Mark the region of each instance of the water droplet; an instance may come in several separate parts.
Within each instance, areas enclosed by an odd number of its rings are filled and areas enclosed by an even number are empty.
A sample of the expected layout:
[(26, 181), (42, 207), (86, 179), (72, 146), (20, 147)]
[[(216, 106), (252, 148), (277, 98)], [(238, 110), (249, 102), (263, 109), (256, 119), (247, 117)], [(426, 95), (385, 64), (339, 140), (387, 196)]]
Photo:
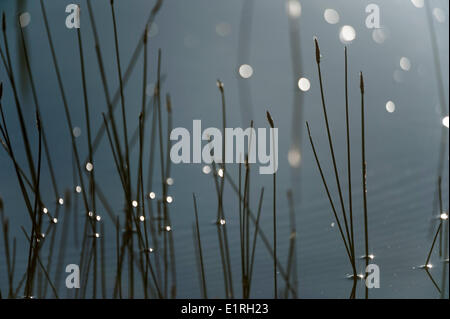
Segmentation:
[(376, 43), (381, 44), (385, 42), (388, 37), (388, 32), (386, 28), (377, 28), (372, 31), (372, 38)]
[(300, 165), (301, 161), (301, 157), (300, 150), (296, 147), (295, 146), (291, 148), (288, 153), (288, 161), (291, 167), (298, 168)]
[(202, 172), (205, 174), (209, 174), (211, 171), (211, 167), (209, 165), (205, 165), (204, 167), (203, 165)]
[(135, 200), (132, 201), (132, 206), (136, 208), (137, 206), (138, 208), (138, 202)]
[(168, 186), (173, 185), (174, 181), (173, 178), (170, 177), (166, 179), (166, 182)]
[(89, 162), (86, 164), (86, 170), (89, 172), (93, 170), (93, 164)]
[(244, 64), (239, 67), (239, 74), (242, 78), (246, 79), (250, 78), (253, 74), (253, 69), (250, 65), (246, 64)]
[(424, 0), (411, 0), (412, 4), (416, 7), (418, 8), (422, 8), (424, 5)]
[[(353, 280), (355, 277), (355, 275), (353, 274), (348, 274), (347, 273), (346, 278), (349, 279)], [(361, 280), (364, 279), (364, 275), (362, 274), (358, 274), (357, 273), (356, 278)]]
[(58, 223), (58, 219), (56, 218), (54, 218), (51, 220), (53, 224), (57, 224)]
[(139, 218), (140, 221), (143, 222), (145, 221), (145, 217), (141, 215)]
[(301, 13), (301, 5), (299, 1), (297, 0), (289, 0), (286, 5), (287, 7), (287, 12), (289, 16), (293, 18), (297, 18), (300, 17)]
[(224, 177), (224, 171), (221, 167), (219, 170), (218, 168), (218, 176), (222, 178)]
[(400, 65), (401, 69), (405, 71), (409, 71), (411, 67), (411, 63), (409, 59), (405, 57), (402, 57), (400, 60)]
[(390, 101), (389, 100), (386, 104), (386, 109), (389, 113), (393, 113), (395, 110), (395, 106), (394, 102)]
[(168, 202), (169, 204), (173, 202), (173, 197), (169, 195), (169, 196), (166, 197), (167, 204)]
[(220, 225), (225, 225), (226, 224), (226, 220), (224, 219), (220, 219), (219, 222)]
[(445, 116), (442, 120), (442, 123), (445, 127), (449, 128), (449, 116)]
[(64, 203), (64, 199), (63, 198), (59, 198), (58, 200), (58, 204), (62, 206)]
[(344, 25), (341, 29), (339, 35), (340, 41), (345, 44), (351, 43), (356, 37), (356, 32), (354, 28), (352, 26), (348, 25)]
[(433, 10), (433, 14), (436, 20), (440, 23), (444, 23), (446, 20), (446, 15), (444, 11), (440, 8), (434, 8)]
[(75, 187), (75, 191), (78, 193), (81, 193), (82, 190), (81, 185), (80, 187), (79, 185)]
[(433, 267), (433, 265), (429, 263), (428, 264), (419, 266), (418, 268), (421, 269), (432, 269)]
[(301, 77), (298, 82), (298, 86), (301, 91), (305, 92), (309, 90), (311, 85), (310, 86), (310, 82), (307, 78)]
[(31, 16), (29, 12), (23, 12), (19, 17), (19, 23), (22, 29), (23, 28), (24, 28), (30, 24), (31, 20)]
[(339, 14), (336, 10), (328, 8), (324, 12), (324, 18), (327, 23), (332, 24), (336, 24), (339, 22), (340, 18)]
[(168, 233), (169, 232), (172, 230), (171, 225), (170, 227), (169, 225), (165, 227), (165, 229)]
[(78, 127), (74, 127), (73, 130), (73, 136), (77, 138), (78, 137), (81, 135), (81, 129)]
[(48, 214), (48, 209), (44, 207), (42, 210), (42, 211), (44, 214)]
[(447, 213), (443, 212), (445, 213), (443, 213), (440, 215), (440, 219), (444, 220), (448, 220), (448, 216), (449, 217)]
[(96, 221), (99, 222), (101, 221), (101, 216), (99, 215), (96, 216)]
[(149, 198), (151, 199), (155, 199), (156, 198), (156, 194), (154, 192), (150, 192), (149, 194)]

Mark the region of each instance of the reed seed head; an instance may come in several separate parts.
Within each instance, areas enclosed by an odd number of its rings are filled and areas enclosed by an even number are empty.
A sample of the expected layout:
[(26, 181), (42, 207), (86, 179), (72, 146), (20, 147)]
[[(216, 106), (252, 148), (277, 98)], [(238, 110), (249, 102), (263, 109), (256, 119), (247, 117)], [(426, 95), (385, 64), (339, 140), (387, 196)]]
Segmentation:
[(317, 37), (314, 37), (315, 47), (316, 59), (316, 63), (319, 64), (320, 64), (320, 57), (321, 55), (319, 46)]
[(149, 31), (149, 27), (147, 23), (145, 30), (145, 33), (143, 39), (143, 43), (146, 44), (147, 44), (148, 37)]
[(364, 73), (360, 72), (360, 90), (363, 95), (364, 93), (364, 83), (363, 74)]
[(217, 86), (222, 93), (224, 89), (224, 87), (223, 82), (219, 79), (216, 81)]
[(163, 0), (158, 0), (154, 7), (153, 6), (152, 13), (153, 15), (156, 14), (157, 10), (158, 12), (161, 6), (162, 6)]
[(266, 113), (267, 119), (269, 123), (269, 125), (272, 127), (270, 128), (274, 128), (274, 123), (272, 118), (269, 112), (267, 110)]

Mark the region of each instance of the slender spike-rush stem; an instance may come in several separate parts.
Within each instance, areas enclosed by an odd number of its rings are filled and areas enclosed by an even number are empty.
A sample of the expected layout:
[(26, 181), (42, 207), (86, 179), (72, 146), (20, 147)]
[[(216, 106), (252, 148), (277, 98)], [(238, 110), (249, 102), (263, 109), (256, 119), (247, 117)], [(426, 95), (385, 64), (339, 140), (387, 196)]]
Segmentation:
[[(273, 177), (273, 248), (274, 270), (274, 298), (276, 299), (278, 298), (277, 275), (277, 234), (276, 229), (277, 231), (276, 222), (276, 170), (274, 170)], [(274, 123), (272, 118), (268, 110), (266, 113), (267, 119), (271, 128), (274, 129)], [(275, 149), (276, 145), (274, 137), (274, 132), (272, 138), (273, 150), (274, 154), (278, 151)], [(274, 157), (274, 167), (276, 167), (277, 163), (275, 163), (275, 155)]]
[[(444, 259), (444, 263), (446, 262), (448, 263), (449, 254), (448, 256), (449, 239), (449, 224), (448, 220), (443, 224), (441, 232), (444, 232), (444, 253), (443, 257)], [(441, 290), (441, 299), (445, 299), (446, 288), (448, 281), (447, 277), (448, 267), (443, 267), (442, 271)]]
[[(77, 36), (79, 49), (81, 72), (81, 76), (83, 91), (83, 95), (85, 110), (85, 118), (87, 131), (87, 135), (89, 158), (89, 163), (94, 164), (91, 131), (91, 123), (90, 118), (89, 103), (87, 91), (87, 87), (85, 69), (85, 63), (84, 56), (81, 33), (80, 29), (77, 29)], [(95, 188), (95, 170), (92, 170), (89, 174), (89, 186), (91, 203), (92, 211), (94, 215), (93, 218), (96, 219), (96, 211)], [(96, 277), (97, 271), (97, 252), (96, 245), (97, 241), (95, 239), (92, 243), (93, 245), (94, 261), (93, 292), (94, 298), (96, 298), (96, 289), (97, 281)], [(93, 223), (93, 232), (97, 233), (96, 229), (96, 225), (97, 224)]]
[[(350, 252), (352, 252), (351, 238), (349, 230), (348, 224), (344, 202), (342, 192), (337, 166), (333, 144), (331, 134), (328, 118), (325, 100), (323, 85), (321, 70), (320, 66), (321, 58), (320, 48), (319, 47), (317, 38), (315, 38), (316, 60), (319, 78), (320, 89), (322, 105), (323, 113), (326, 126), (329, 145), (335, 176), (341, 206), (345, 228), (346, 233), (349, 243), (350, 248)], [(351, 258), (352, 266), (353, 264), (353, 258)]]
[[(42, 263), (40, 258), (38, 254), (37, 253), (36, 258), (38, 263), (45, 275), (46, 279), (50, 285), (53, 291), (54, 295), (56, 299), (59, 299), (56, 288), (55, 287), (51, 280), (49, 275), (45, 267)], [(25, 229), (22, 226), (21, 228), (28, 242), (32, 242), (31, 241), (27, 234)], [(28, 295), (27, 297), (29, 297)]]
[[(252, 251), (250, 260), (249, 275), (249, 284), (248, 291), (249, 296), (250, 298), (250, 293), (252, 278), (254, 262), (256, 247), (258, 233), (260, 229), (259, 230), (259, 225), (262, 208), (262, 204), (264, 195), (264, 187), (262, 187), (260, 195), (259, 203), (258, 208), (257, 215), (255, 223), (254, 237), (253, 240)], [(250, 211), (249, 214), (250, 216)]]
[[(38, 101), (37, 95), (34, 78), (32, 72), (26, 43), (23, 28), (19, 28), (21, 33), (21, 37), (26, 67), (31, 86), (31, 89), (33, 98), (37, 112), (40, 114), (40, 105)], [(60, 195), (58, 188), (51, 158), (47, 140), (45, 131), (44, 126), (42, 122), (42, 117), (40, 116), (42, 134), (44, 150), (46, 157), (50, 175), (54, 192), (55, 199)]]
[(439, 224), (439, 225), (436, 232), (434, 237), (433, 240), (431, 247), (427, 256), (427, 257), (426, 261), (424, 265), (425, 269), (427, 269), (429, 264), (429, 262), (431, 258), (433, 250), (439, 234), (440, 233), (442, 228), (442, 224)]
[[(89, 212), (89, 206), (84, 185), (82, 171), (79, 156), (78, 148), (75, 142), (75, 138), (73, 134), (73, 126), (71, 116), (69, 110), (67, 98), (65, 92), (59, 67), (50, 30), (46, 11), (45, 6), (42, 0), (40, 1), (43, 18), (51, 53), (53, 63), (55, 71), (57, 78), (58, 86), (61, 96), (63, 103), (66, 119), (68, 126), (72, 144), (72, 148), (76, 161), (77, 167), (80, 183), (82, 190), (83, 201), (85, 206), (85, 210)], [(91, 227), (94, 227), (93, 223), (91, 223)]]
[[(117, 25), (115, 12), (114, 5), (114, 0), (110, 0), (111, 8), (113, 23), (114, 37), (116, 56), (116, 61), (118, 72), (120, 92), (120, 96), (122, 115), (123, 125), (125, 152), (125, 156), (127, 176), (130, 177), (130, 167), (129, 156), (128, 139), (127, 124), (125, 107), (124, 88), (120, 58), (118, 38), (117, 31)], [(127, 182), (130, 183), (130, 181)]]
[[(354, 235), (353, 214), (352, 191), (352, 185), (351, 162), (351, 153), (350, 138), (349, 109), (348, 86), (348, 62), (347, 47), (345, 47), (345, 99), (346, 121), (346, 131), (347, 153), (347, 159), (348, 181), (348, 187), (349, 207), (350, 229), (351, 245), (353, 260), (353, 264), (355, 264), (355, 252)], [(353, 267), (353, 274), (356, 278), (357, 273), (356, 272), (356, 267)]]
[[(124, 74), (122, 81), (124, 86), (127, 84), (130, 78), (137, 63), (139, 55), (143, 47), (143, 41), (141, 41), (146, 35), (144, 32), (141, 36), (134, 50)], [(150, 13), (147, 20), (146, 25), (150, 28), (152, 25), (157, 14), (162, 6), (163, 0), (157, 0)], [(103, 124), (98, 130), (93, 143), (94, 153), (97, 149), (106, 130)], [(117, 103), (120, 98), (120, 87), (114, 95), (111, 101), (111, 110), (108, 110), (108, 117), (110, 117)], [(93, 16), (89, 0), (88, 3), (88, 8), (91, 15), (91, 21), (94, 21)], [(99, 53), (100, 51), (100, 46), (98, 42), (98, 37), (96, 37), (96, 45), (98, 48)], [(95, 31), (95, 23), (91, 23), (91, 24)]]
[(194, 207), (196, 227), (196, 233), (200, 262), (201, 270), (202, 286), (203, 298), (207, 299), (207, 291), (205, 275), (204, 265), (202, 249), (201, 242), (200, 232), (199, 227), (198, 214), (196, 198), (195, 194), (193, 194)]
[[(39, 117), (36, 112), (37, 127), (39, 134), (38, 151), (37, 174), (37, 178), (35, 188), (35, 192), (36, 190), (35, 196), (33, 216), (33, 220), (36, 221), (36, 216), (38, 215), (39, 205), (38, 206), (39, 200), (39, 194), (41, 171), (41, 148), (42, 140), (41, 135), (40, 121)], [(28, 257), (28, 261), (30, 261), (32, 257), (33, 252), (33, 259), (37, 257), (38, 249), (38, 243), (34, 240), (33, 240), (36, 236), (36, 232), (39, 230), (35, 228), (35, 223), (33, 223), (30, 239), (29, 253)], [(32, 284), (34, 272), (29, 270), (34, 270), (34, 266), (29, 264), (28, 271), (27, 282), (25, 296), (30, 298), (32, 294)], [(34, 260), (31, 262), (34, 263)]]
[[(361, 119), (362, 141), (362, 179), (363, 195), (364, 217), (365, 243), (365, 264), (366, 268), (365, 275), (365, 279), (368, 276), (367, 269), (369, 262), (369, 246), (368, 223), (367, 198), (367, 169), (365, 147), (365, 115), (364, 94), (365, 92), (363, 75), (361, 71), (360, 76), (360, 80), (361, 102)], [(368, 299), (368, 288), (365, 284), (365, 298)]]
[[(229, 289), (228, 295), (232, 298), (234, 297), (233, 282), (232, 277), (232, 273), (229, 248), (227, 231), (227, 227), (226, 223), (221, 226), (223, 230), (223, 240), (224, 244), (226, 261), (227, 273)], [(223, 83), (218, 79), (217, 81), (217, 85), (219, 89), (221, 97), (222, 121), (223, 132), (225, 132), (226, 124), (226, 107), (224, 87)], [(219, 197), (218, 218), (219, 223), (221, 219), (226, 220), (225, 215), (223, 208), (223, 195), (225, 183), (225, 178), (220, 179)], [(222, 161), (221, 166), (224, 173), (226, 170), (225, 158), (226, 158), (225, 150), (226, 140), (226, 134), (223, 134), (222, 139)]]
[(434, 236), (432, 244), (430, 249), (425, 263), (423, 267), (433, 284), (435, 286), (439, 293), (441, 293), (441, 289), (440, 288), (429, 271), (429, 268), (431, 268), (429, 265), (430, 260), (432, 255), (433, 250), (439, 234), (441, 233), (443, 224), (441, 223), (440, 223)]
[[(272, 257), (273, 257), (273, 249), (268, 238), (262, 228), (259, 228), (258, 234), (262, 241), (264, 245), (264, 246)], [(287, 274), (279, 260), (277, 258), (277, 269), (280, 275), (289, 287), (289, 290), (294, 294), (294, 290), (292, 286), (288, 283)], [(240, 201), (243, 202), (243, 195), (238, 192), (238, 188), (236, 184), (229, 174), (226, 171), (224, 177), (227, 178), (230, 185), (232, 189), (237, 195)], [(255, 225), (256, 221), (256, 218), (251, 209), (248, 209), (250, 219)]]
[(14, 76), (13, 67), (11, 61), (6, 29), (6, 20), (5, 13), (3, 13), (2, 18), (2, 29), (4, 44), (5, 45), (6, 59), (5, 68), (8, 74), (13, 91), (19, 122), (23, 140), (25, 145), (25, 149), (29, 168), (33, 183), (36, 184), (36, 172), (34, 167), (32, 153), (28, 135), (21, 105), (19, 98)]
[[(442, 194), (442, 180), (441, 176), (439, 176), (438, 181), (438, 189), (439, 207), (439, 217), (444, 213), (443, 209)], [(439, 257), (442, 257), (442, 243), (443, 235), (441, 230), (439, 237)], [(441, 226), (443, 224), (444, 220), (441, 218), (439, 218)]]
[(122, 75), (118, 40), (116, 16), (114, 6), (114, 0), (110, 0), (111, 9), (113, 24), (114, 37), (115, 49), (120, 91), (120, 96), (122, 116), (125, 151), (125, 165), (124, 170), (126, 185), (126, 190), (125, 194), (126, 199), (127, 221), (126, 225), (127, 231), (127, 240), (126, 240), (128, 251), (128, 263), (129, 287), (129, 294), (130, 298), (134, 298), (134, 266), (133, 261), (134, 257), (133, 250), (133, 238), (131, 235), (132, 225), (132, 215), (133, 210), (131, 206), (131, 182), (128, 139), (128, 133), (126, 116), (125, 107), (124, 88)]
[[(289, 249), (286, 271), (288, 276), (288, 283), (291, 279), (291, 272), (293, 272), (292, 276), (293, 278), (293, 285), (297, 290), (297, 288), (294, 282), (296, 275), (296, 267), (295, 263), (296, 259), (296, 238), (297, 234), (295, 222), (295, 217), (294, 204), (292, 196), (292, 191), (288, 189), (287, 195), (287, 199), (289, 206), (290, 224)], [(286, 285), (284, 296), (285, 299), (288, 299), (289, 294), (288, 285)], [(297, 299), (296, 293), (292, 296)]]
[[(35, 240), (34, 232), (40, 230), (40, 225), (36, 225), (36, 204), (41, 201), (39, 197), (39, 193), (36, 188), (38, 184), (36, 177), (36, 170), (34, 166), (27, 130), (25, 126), (24, 119), (15, 83), (9, 50), (8, 42), (6, 34), (6, 20), (4, 12), (2, 18), (2, 30), (4, 43), (5, 45), (6, 61), (2, 50), (1, 52), (2, 60), (9, 77), (13, 91), (16, 108), (19, 119), (20, 127), (25, 146), (26, 153), (35, 193), (35, 204), (34, 210), (31, 204), (31, 202), (26, 191), (19, 169), (18, 165), (13, 153), (3, 111), (0, 103), (0, 107), (3, 124), (2, 132), (7, 143), (7, 147), (14, 164), (16, 173), (22, 190), (22, 194), (25, 201), (32, 224), (32, 236), (30, 242), (30, 247), (27, 270), (27, 282), (25, 290), (25, 296), (30, 298), (32, 290), (32, 283), (36, 265), (35, 260), (37, 245), (35, 247), (33, 244)], [(33, 255), (31, 254), (33, 245), (34, 246)]]
[(352, 257), (347, 240), (342, 229), (341, 225), (340, 220), (338, 217), (337, 212), (330, 193), (324, 174), (320, 164), (311, 134), (310, 128), (308, 122), (306, 122), (307, 129), (310, 142), (313, 152), (318, 169), (321, 176), (322, 182), (325, 188), (327, 195), (329, 201), (336, 221), (338, 226), (339, 231), (344, 244), (348, 256), (351, 261)]
[[(218, 233), (219, 248), (222, 265), (224, 281), (225, 294), (225, 298), (229, 298), (230, 297), (230, 293), (228, 275), (228, 271), (226, 258), (223, 241), (224, 241), (222, 233), (223, 233), (220, 222), (220, 218), (216, 221), (217, 235)], [(219, 184), (217, 180), (216, 165), (214, 161), (212, 164), (213, 170), (213, 174), (212, 174), (214, 181), (216, 192), (217, 197), (219, 202), (219, 206), (220, 208), (220, 188)], [(220, 216), (219, 214), (219, 207), (218, 211), (218, 216)]]

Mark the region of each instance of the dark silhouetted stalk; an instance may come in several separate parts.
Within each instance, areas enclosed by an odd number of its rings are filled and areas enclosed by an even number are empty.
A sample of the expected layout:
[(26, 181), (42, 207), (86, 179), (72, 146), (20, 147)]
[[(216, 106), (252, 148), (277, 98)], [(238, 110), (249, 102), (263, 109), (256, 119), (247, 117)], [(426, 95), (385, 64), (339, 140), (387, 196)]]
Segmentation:
[(205, 274), (203, 256), (201, 242), (200, 232), (199, 227), (198, 214), (196, 198), (195, 194), (193, 192), (194, 211), (195, 215), (196, 229), (195, 227), (196, 233), (196, 239), (198, 247), (198, 251), (200, 263), (201, 273), (202, 293), (203, 298), (207, 299), (208, 298), (207, 294), (207, 290)]
[[(368, 223), (367, 198), (367, 168), (365, 148), (365, 117), (364, 94), (364, 82), (363, 75), (364, 74), (360, 73), (360, 80), (361, 102), (361, 119), (362, 141), (362, 177), (363, 197), (364, 219), (365, 241), (365, 264), (366, 268), (365, 275), (365, 279), (368, 276), (367, 269), (369, 262), (369, 246)], [(365, 284), (365, 298), (368, 299), (368, 288)]]
[[(321, 69), (320, 67), (321, 57), (320, 49), (318, 43), (318, 41), (315, 37), (316, 61), (318, 71), (320, 88), (321, 98), (323, 112), (327, 133), (330, 151), (333, 165), (336, 182), (342, 211), (346, 234), (349, 241), (350, 253), (352, 252), (351, 238), (349, 230), (347, 218), (344, 203), (340, 181), (337, 166), (330, 128), (329, 124), (328, 117), (325, 100), (323, 85)], [(351, 258), (352, 263), (353, 265), (353, 258)]]
[[(274, 273), (274, 298), (277, 299), (278, 297), (277, 274), (277, 235), (276, 228), (277, 230), (276, 221), (276, 171), (274, 168), (273, 179), (273, 251)], [(271, 128), (274, 129), (274, 123), (272, 118), (268, 110), (266, 113), (267, 119)], [(276, 146), (275, 142), (274, 135), (272, 135), (272, 141), (274, 154), (278, 151), (274, 149)], [(274, 158), (274, 167), (276, 167), (275, 159), (275, 155)], [(287, 281), (289, 282), (289, 277)]]

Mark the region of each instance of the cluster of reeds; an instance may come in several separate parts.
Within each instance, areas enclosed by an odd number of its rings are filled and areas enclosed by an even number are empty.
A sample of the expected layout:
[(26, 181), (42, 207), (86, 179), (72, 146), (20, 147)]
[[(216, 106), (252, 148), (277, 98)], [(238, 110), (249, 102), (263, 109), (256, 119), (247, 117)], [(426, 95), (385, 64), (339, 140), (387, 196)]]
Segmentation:
[[(310, 142), (318, 169), (337, 225), (348, 257), (353, 271), (351, 277), (353, 280), (353, 286), (350, 298), (356, 298), (356, 288), (358, 277), (356, 266), (355, 244), (352, 190), (351, 153), (349, 115), (348, 82), (348, 65), (347, 48), (345, 48), (344, 78), (345, 88), (345, 104), (346, 126), (347, 156), (348, 196), (348, 211), (344, 200), (343, 189), (339, 175), (333, 143), (333, 137), (330, 127), (325, 99), (321, 68), (321, 54), (317, 38), (314, 39), (315, 47), (316, 63), (317, 65), (323, 113), (331, 158), (339, 199), (340, 210), (336, 208), (326, 178), (322, 169), (314, 143), (311, 134), (310, 125), (306, 122)], [(365, 241), (365, 265), (367, 269), (370, 260), (369, 247), (368, 223), (367, 200), (367, 185), (366, 176), (367, 171), (365, 149), (365, 127), (364, 84), (363, 75), (361, 71), (360, 76), (361, 110), (361, 134), (362, 138), (361, 153), (361, 161), (363, 200), (364, 229)], [(365, 293), (365, 298), (368, 298), (368, 289), (366, 284)], [(368, 275), (366, 271), (364, 278)]]
[[(86, 160), (82, 161), (78, 145), (73, 132), (74, 127), (69, 109), (69, 105), (50, 28), (44, 3), (40, 1), (43, 20), (62, 102), (71, 139), (76, 190), (81, 196), (85, 217), (80, 257), (81, 289), (77, 290), (76, 297), (85, 298), (89, 280), (92, 288), (92, 297), (96, 298), (99, 294), (101, 283), (101, 296), (106, 297), (104, 226), (100, 222), (101, 216), (97, 214), (97, 207), (100, 201), (116, 227), (117, 239), (117, 269), (113, 297), (122, 297), (122, 277), (127, 260), (128, 282), (128, 297), (133, 298), (135, 294), (134, 279), (136, 269), (141, 276), (144, 296), (176, 297), (176, 274), (174, 246), (168, 204), (168, 185), (165, 178), (170, 175), (169, 142), (168, 134), (162, 132), (162, 104), (160, 92), (160, 77), (161, 53), (158, 58), (158, 83), (151, 101), (146, 102), (147, 60), (148, 53), (147, 46), (148, 31), (163, 1), (157, 1), (150, 13), (146, 28), (141, 37), (126, 72), (122, 74), (114, 1), (110, 2), (114, 36), (117, 73), (120, 85), (116, 96), (110, 97), (94, 15), (90, 1), (87, 2), (88, 10), (95, 41), (95, 46), (107, 107), (101, 128), (94, 137), (91, 127), (90, 107), (87, 90), (85, 62), (81, 28), (76, 31), (79, 50), (81, 82), (87, 133), (88, 154)], [(0, 49), (3, 65), (12, 88), (28, 166), (23, 168), (16, 157), (16, 148), (10, 140), (5, 111), (0, 103), (2, 119), (0, 129), (2, 146), (12, 160), (25, 204), (31, 221), (31, 231), (22, 228), (29, 244), (27, 270), (19, 284), (13, 285), (16, 244), (10, 245), (8, 221), (1, 213), (7, 261), (9, 289), (7, 297), (21, 296), (20, 291), (23, 287), (23, 297), (46, 297), (47, 284), (52, 288), (53, 297), (59, 298), (56, 287), (60, 284), (67, 239), (66, 235), (70, 220), (65, 215), (58, 256), (58, 269), (54, 279), (50, 277), (53, 255), (56, 251), (55, 233), (60, 208), (64, 205), (67, 211), (72, 205), (70, 191), (62, 198), (56, 181), (53, 164), (39, 105), (39, 101), (23, 29), (21, 27), (21, 42), (26, 64), (27, 78), (31, 87), (36, 116), (36, 128), (32, 130), (25, 125), (22, 105), (10, 56), (5, 17), (3, 13), (2, 27), (4, 48)], [(116, 216), (101, 190), (101, 183), (95, 180), (95, 153), (105, 131), (106, 132), (116, 168), (121, 184), (125, 204), (123, 217)], [(145, 191), (142, 158), (146, 142), (144, 133), (145, 123), (149, 117), (148, 113), (152, 114), (151, 158), (153, 158), (153, 149), (159, 146), (161, 161), (161, 176), (162, 198), (153, 201), (153, 195)], [(142, 108), (133, 137), (129, 139), (128, 134), (124, 88), (143, 49), (143, 79)], [(42, 163), (44, 156), (50, 173), (56, 206), (45, 204), (40, 187)], [(139, 141), (139, 161), (134, 179), (130, 162), (130, 151)], [(122, 127), (118, 125), (113, 109), (120, 98)], [(171, 113), (170, 98), (167, 94), (166, 105), (169, 132), (171, 128)], [(147, 187), (152, 188), (153, 159), (148, 167), (149, 175)], [(42, 262), (43, 248), (47, 248), (48, 261)], [(32, 135), (38, 135), (37, 147), (31, 143)], [(154, 251), (155, 258), (149, 258)], [(78, 205), (76, 198), (72, 204)], [(43, 283), (42, 273), (46, 279)], [(47, 219), (51, 223), (46, 226)], [(3, 84), (0, 89), (3, 94)]]
[[(29, 217), (31, 228), (21, 227), (28, 244), (28, 265), (20, 283), (15, 283), (16, 259), (16, 238), (11, 239), (9, 224), (0, 204), (3, 239), (5, 248), (8, 284), (6, 297), (45, 298), (50, 286), (53, 298), (59, 298), (67, 246), (69, 225), (74, 226), (75, 246), (80, 241), (77, 214), (80, 199), (84, 216), (79, 261), (81, 272), (80, 287), (72, 297), (79, 298), (96, 297), (132, 298), (140, 294), (147, 298), (176, 298), (176, 258), (169, 204), (172, 198), (169, 194), (171, 163), (169, 155), (171, 144), (169, 136), (172, 128), (172, 106), (169, 93), (165, 97), (165, 107), (163, 107), (161, 65), (162, 53), (158, 51), (156, 88), (149, 102), (146, 93), (148, 73), (148, 32), (162, 4), (159, 0), (154, 6), (128, 66), (123, 73), (114, 0), (110, 1), (115, 51), (116, 72), (119, 87), (114, 96), (110, 94), (110, 84), (106, 74), (100, 40), (91, 3), (87, 0), (87, 7), (95, 44), (95, 49), (106, 105), (100, 128), (95, 133), (88, 91), (83, 29), (76, 29), (76, 42), (78, 46), (81, 83), (86, 131), (87, 155), (83, 160), (79, 141), (75, 139), (73, 122), (65, 87), (44, 1), (39, 1), (55, 74), (71, 142), (74, 191), (66, 190), (63, 197), (57, 181), (45, 124), (41, 113), (38, 94), (24, 30), (20, 27), (21, 51), (25, 62), (26, 80), (30, 85), (36, 117), (36, 126), (32, 129), (25, 124), (22, 102), (11, 60), (4, 13), (2, 22), (3, 45), (0, 49), (3, 66), (12, 89), (27, 161), (26, 168), (21, 165), (9, 135), (7, 116), (1, 104), (4, 84), (0, 84), (1, 143), (12, 162)], [(284, 297), (296, 296), (295, 245), (295, 225), (290, 238), (290, 252), (286, 272), (277, 257), (276, 228), (276, 173), (273, 177), (273, 244), (259, 227), (264, 191), (261, 187), (256, 217), (252, 212), (250, 201), (250, 166), (246, 158), (244, 175), (240, 164), (238, 187), (227, 172), (225, 162), (225, 134), (223, 139), (222, 162), (213, 164), (213, 177), (217, 198), (217, 229), (226, 298), (235, 298), (235, 293), (225, 212), (223, 207), (225, 180), (229, 182), (236, 193), (239, 205), (242, 298), (250, 298), (257, 239), (261, 238), (273, 259), (275, 298), (278, 294), (277, 273), (281, 274), (286, 284)], [(116, 214), (116, 209), (110, 205), (102, 189), (102, 182), (96, 179), (95, 166), (96, 153), (105, 133), (119, 180), (124, 203), (123, 214)], [(139, 118), (133, 121), (127, 118), (125, 87), (142, 53), (142, 104)], [(115, 227), (116, 271), (112, 293), (107, 292), (105, 249), (105, 227), (98, 212), (100, 204)], [(200, 269), (203, 298), (208, 296), (197, 209), (197, 200), (194, 193), (195, 227), (194, 231)], [(44, 161), (49, 171), (54, 199), (53, 204), (45, 202), (41, 184)], [(224, 85), (218, 80), (221, 101), (223, 128), (227, 127)], [(159, 169), (162, 195), (158, 198), (152, 191), (154, 175)], [(64, 207), (59, 245), (56, 240), (58, 218)], [(138, 147), (138, 162), (136, 167), (130, 162), (130, 152)], [(143, 160), (147, 144), (149, 152), (148, 165)], [(129, 138), (129, 124), (135, 124), (134, 134)], [(148, 141), (145, 132), (149, 125), (151, 133)], [(275, 127), (271, 116), (267, 113), (270, 126)], [(119, 116), (114, 112), (120, 104)], [(143, 178), (145, 170), (147, 174), (146, 185)], [(37, 146), (32, 142), (37, 135)], [(48, 257), (43, 261), (44, 251)], [(160, 167), (153, 167), (159, 161)]]

